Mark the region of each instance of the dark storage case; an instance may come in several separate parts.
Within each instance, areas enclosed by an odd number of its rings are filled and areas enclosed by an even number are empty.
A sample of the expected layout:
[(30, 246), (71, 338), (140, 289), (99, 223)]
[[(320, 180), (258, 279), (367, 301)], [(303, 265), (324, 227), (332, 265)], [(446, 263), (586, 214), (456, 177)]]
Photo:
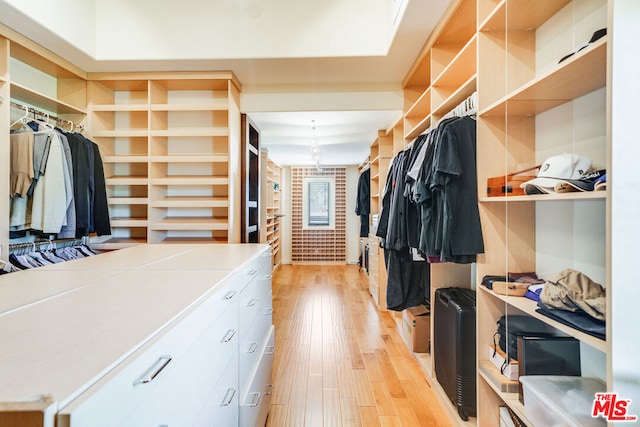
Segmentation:
[(440, 288), (435, 291), (435, 300), (432, 304), (434, 327), (434, 343), (433, 347), (436, 378), (457, 409), (460, 417), (466, 421), (470, 417), (476, 417), (476, 318), (475, 314), (476, 300), (475, 290), (452, 287), (450, 288)]

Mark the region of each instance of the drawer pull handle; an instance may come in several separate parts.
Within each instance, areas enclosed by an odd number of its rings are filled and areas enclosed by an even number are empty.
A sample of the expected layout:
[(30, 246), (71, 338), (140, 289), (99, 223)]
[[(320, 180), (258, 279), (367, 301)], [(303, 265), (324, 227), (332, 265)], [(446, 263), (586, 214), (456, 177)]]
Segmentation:
[(266, 386), (266, 390), (264, 394), (267, 396), (272, 394), (273, 390), (273, 384), (267, 384)]
[(230, 341), (235, 335), (237, 330), (231, 329), (227, 331), (227, 332), (222, 339), (221, 342), (226, 343)]
[(228, 388), (228, 389), (223, 400), (220, 405), (222, 407), (230, 405), (234, 397), (236, 392), (236, 388)]
[(227, 293), (224, 297), (225, 300), (228, 300), (232, 298), (236, 295), (237, 291), (235, 290), (231, 290), (227, 292)]
[(266, 275), (264, 278), (264, 280), (272, 280), (273, 276), (274, 275)]
[(251, 354), (255, 352), (257, 348), (257, 344), (256, 342), (252, 342), (250, 345), (248, 350), (247, 353)]
[(257, 392), (253, 392), (249, 394), (253, 395), (252, 396), (252, 400), (251, 403), (247, 404), (249, 405), (247, 406), (254, 407), (258, 406), (261, 397), (261, 393)]
[(265, 315), (272, 315), (273, 311), (273, 308), (267, 308), (265, 311)]
[(254, 298), (253, 298), (247, 303), (247, 307), (252, 307), (256, 305), (254, 304), (256, 304), (258, 300)]
[(249, 271), (248, 274), (248, 275), (252, 276), (256, 274), (257, 272), (257, 270), (253, 269)]
[(133, 385), (145, 384), (149, 383), (155, 379), (159, 374), (168, 364), (172, 359), (170, 355), (164, 355), (159, 358), (142, 376), (134, 381)]
[(265, 354), (268, 355), (273, 355), (275, 353), (276, 347), (277, 346), (267, 346), (265, 350)]
[(272, 255), (272, 253), (270, 252), (266, 252), (261, 256), (270, 258)]

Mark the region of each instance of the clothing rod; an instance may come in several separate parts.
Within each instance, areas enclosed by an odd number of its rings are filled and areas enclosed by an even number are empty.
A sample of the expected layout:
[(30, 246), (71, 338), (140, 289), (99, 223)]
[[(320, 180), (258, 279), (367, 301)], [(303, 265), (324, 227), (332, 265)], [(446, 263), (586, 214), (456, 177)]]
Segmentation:
[(32, 114), (37, 115), (44, 117), (48, 117), (48, 118), (53, 120), (57, 123), (64, 123), (71, 124), (75, 127), (84, 129), (84, 126), (80, 124), (77, 124), (70, 120), (64, 119), (34, 108), (27, 105), (21, 104), (11, 100), (10, 105)]
[(14, 244), (9, 245), (9, 252), (23, 248), (39, 248), (43, 246), (48, 246), (53, 245), (57, 248), (74, 246), (81, 245), (85, 244), (84, 239), (79, 239), (72, 238), (68, 239), (62, 239), (40, 240), (29, 242)]

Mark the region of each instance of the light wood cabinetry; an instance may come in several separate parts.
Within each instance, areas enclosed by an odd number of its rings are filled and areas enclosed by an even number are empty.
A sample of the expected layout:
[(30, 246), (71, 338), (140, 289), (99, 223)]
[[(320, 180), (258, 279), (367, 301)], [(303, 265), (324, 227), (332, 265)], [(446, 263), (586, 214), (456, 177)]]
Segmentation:
[(394, 153), (394, 146), (398, 137), (393, 128), (389, 130), (379, 130), (378, 135), (371, 145), (369, 157), (370, 177), (370, 206), (372, 231), (368, 238), (369, 252), (368, 266), (370, 292), (379, 309), (383, 311), (387, 310), (386, 301), (386, 270), (384, 252), (379, 243), (380, 239), (375, 234), (377, 227), (377, 219), (381, 211), (383, 195), (390, 163)]
[(274, 272), (281, 264), (282, 260), (282, 202), (281, 198), (282, 192), (282, 167), (272, 160), (268, 155), (268, 151), (261, 151), (261, 158), (261, 198), (262, 202), (261, 217), (261, 224), (265, 224), (261, 229), (261, 237), (260, 242), (269, 244), (271, 246), (273, 255), (273, 268)]
[[(67, 287), (54, 294), (41, 288), (31, 291), (29, 301), (19, 300), (0, 313), (2, 341), (12, 348), (12, 353), (0, 358), (3, 362), (0, 372), (7, 386), (0, 393), (0, 425), (29, 426), (69, 426), (211, 425), (215, 424), (251, 426), (264, 425), (269, 407), (271, 364), (275, 350), (271, 317), (271, 253), (266, 245), (141, 245), (84, 259), (40, 268), (53, 277), (66, 276)], [(31, 286), (29, 271), (3, 276), (2, 289), (8, 291)], [(98, 270), (108, 272), (100, 279), (91, 274)], [(32, 421), (37, 411), (41, 420)], [(254, 410), (256, 415), (243, 415)], [(75, 307), (71, 316), (69, 306)]]
[(434, 31), (403, 81), (405, 102), (404, 121), (405, 140), (410, 141), (431, 127), (435, 127), (440, 119), (476, 90), (476, 49), (477, 45), (476, 26), (476, 2), (472, 0), (456, 0), (451, 3), (443, 18)]
[[(34, 108), (57, 118), (72, 121), (77, 124), (83, 122), (86, 115), (86, 73), (77, 67), (53, 54), (21, 35), (5, 27), (0, 25), (0, 130), (0, 146), (3, 151), (0, 156), (0, 188), (9, 189), (10, 159), (9, 126), (12, 118), (20, 117), (21, 113), (11, 102)], [(7, 259), (9, 250), (10, 198), (9, 193), (4, 193), (0, 203), (0, 257)]]
[[(607, 1), (539, 1), (534, 8), (527, 2), (511, 0), (499, 1), (478, 0), (478, 184), (486, 254), (479, 261), (477, 267), (478, 282), (484, 275), (534, 271), (545, 279), (567, 268), (579, 270), (607, 288), (607, 298), (610, 299), (611, 284), (607, 282), (610, 260), (605, 248), (608, 233), (606, 219), (608, 191), (508, 197), (486, 197), (485, 183), (489, 177), (505, 175), (519, 169), (543, 163), (549, 157), (567, 152), (591, 158), (594, 169), (605, 169), (608, 163), (607, 98), (607, 37), (600, 39), (560, 63), (561, 58), (585, 45), (595, 30), (608, 26)], [(498, 295), (478, 284), (478, 319), (477, 352), (480, 364), (487, 359), (487, 348), (491, 342), (499, 317), (505, 314), (525, 314), (536, 318), (581, 341), (582, 376), (598, 376), (606, 381), (610, 357), (607, 342), (550, 319), (536, 311), (536, 303), (525, 298)], [(533, 425), (527, 418), (517, 395), (500, 391), (486, 373), (480, 371), (478, 379), (478, 425), (499, 424), (498, 405), (507, 405), (528, 425)], [(612, 319), (608, 309), (607, 323)]]
[(139, 243), (183, 242), (238, 242), (240, 235), (240, 175), (240, 126), (239, 101), (240, 84), (231, 72), (203, 72), (199, 73), (110, 73), (89, 75), (89, 101), (88, 134), (99, 145), (104, 157), (106, 182), (111, 214), (112, 237), (98, 245), (103, 248), (116, 249)]

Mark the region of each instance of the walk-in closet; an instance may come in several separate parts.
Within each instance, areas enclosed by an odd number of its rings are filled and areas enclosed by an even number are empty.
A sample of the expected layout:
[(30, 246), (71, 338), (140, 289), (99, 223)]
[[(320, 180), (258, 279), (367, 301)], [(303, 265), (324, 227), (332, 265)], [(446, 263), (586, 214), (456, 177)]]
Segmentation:
[(304, 3), (292, 1), (162, 2), (115, 0), (0, 1), (0, 188), (7, 190), (0, 207), (0, 427), (127, 427), (530, 426), (602, 426), (636, 422), (640, 413), (640, 371), (635, 360), (640, 340), (635, 264), (640, 198), (636, 175), (640, 146), (634, 129), (640, 60), (640, 2), (629, 0), (362, 0)]

